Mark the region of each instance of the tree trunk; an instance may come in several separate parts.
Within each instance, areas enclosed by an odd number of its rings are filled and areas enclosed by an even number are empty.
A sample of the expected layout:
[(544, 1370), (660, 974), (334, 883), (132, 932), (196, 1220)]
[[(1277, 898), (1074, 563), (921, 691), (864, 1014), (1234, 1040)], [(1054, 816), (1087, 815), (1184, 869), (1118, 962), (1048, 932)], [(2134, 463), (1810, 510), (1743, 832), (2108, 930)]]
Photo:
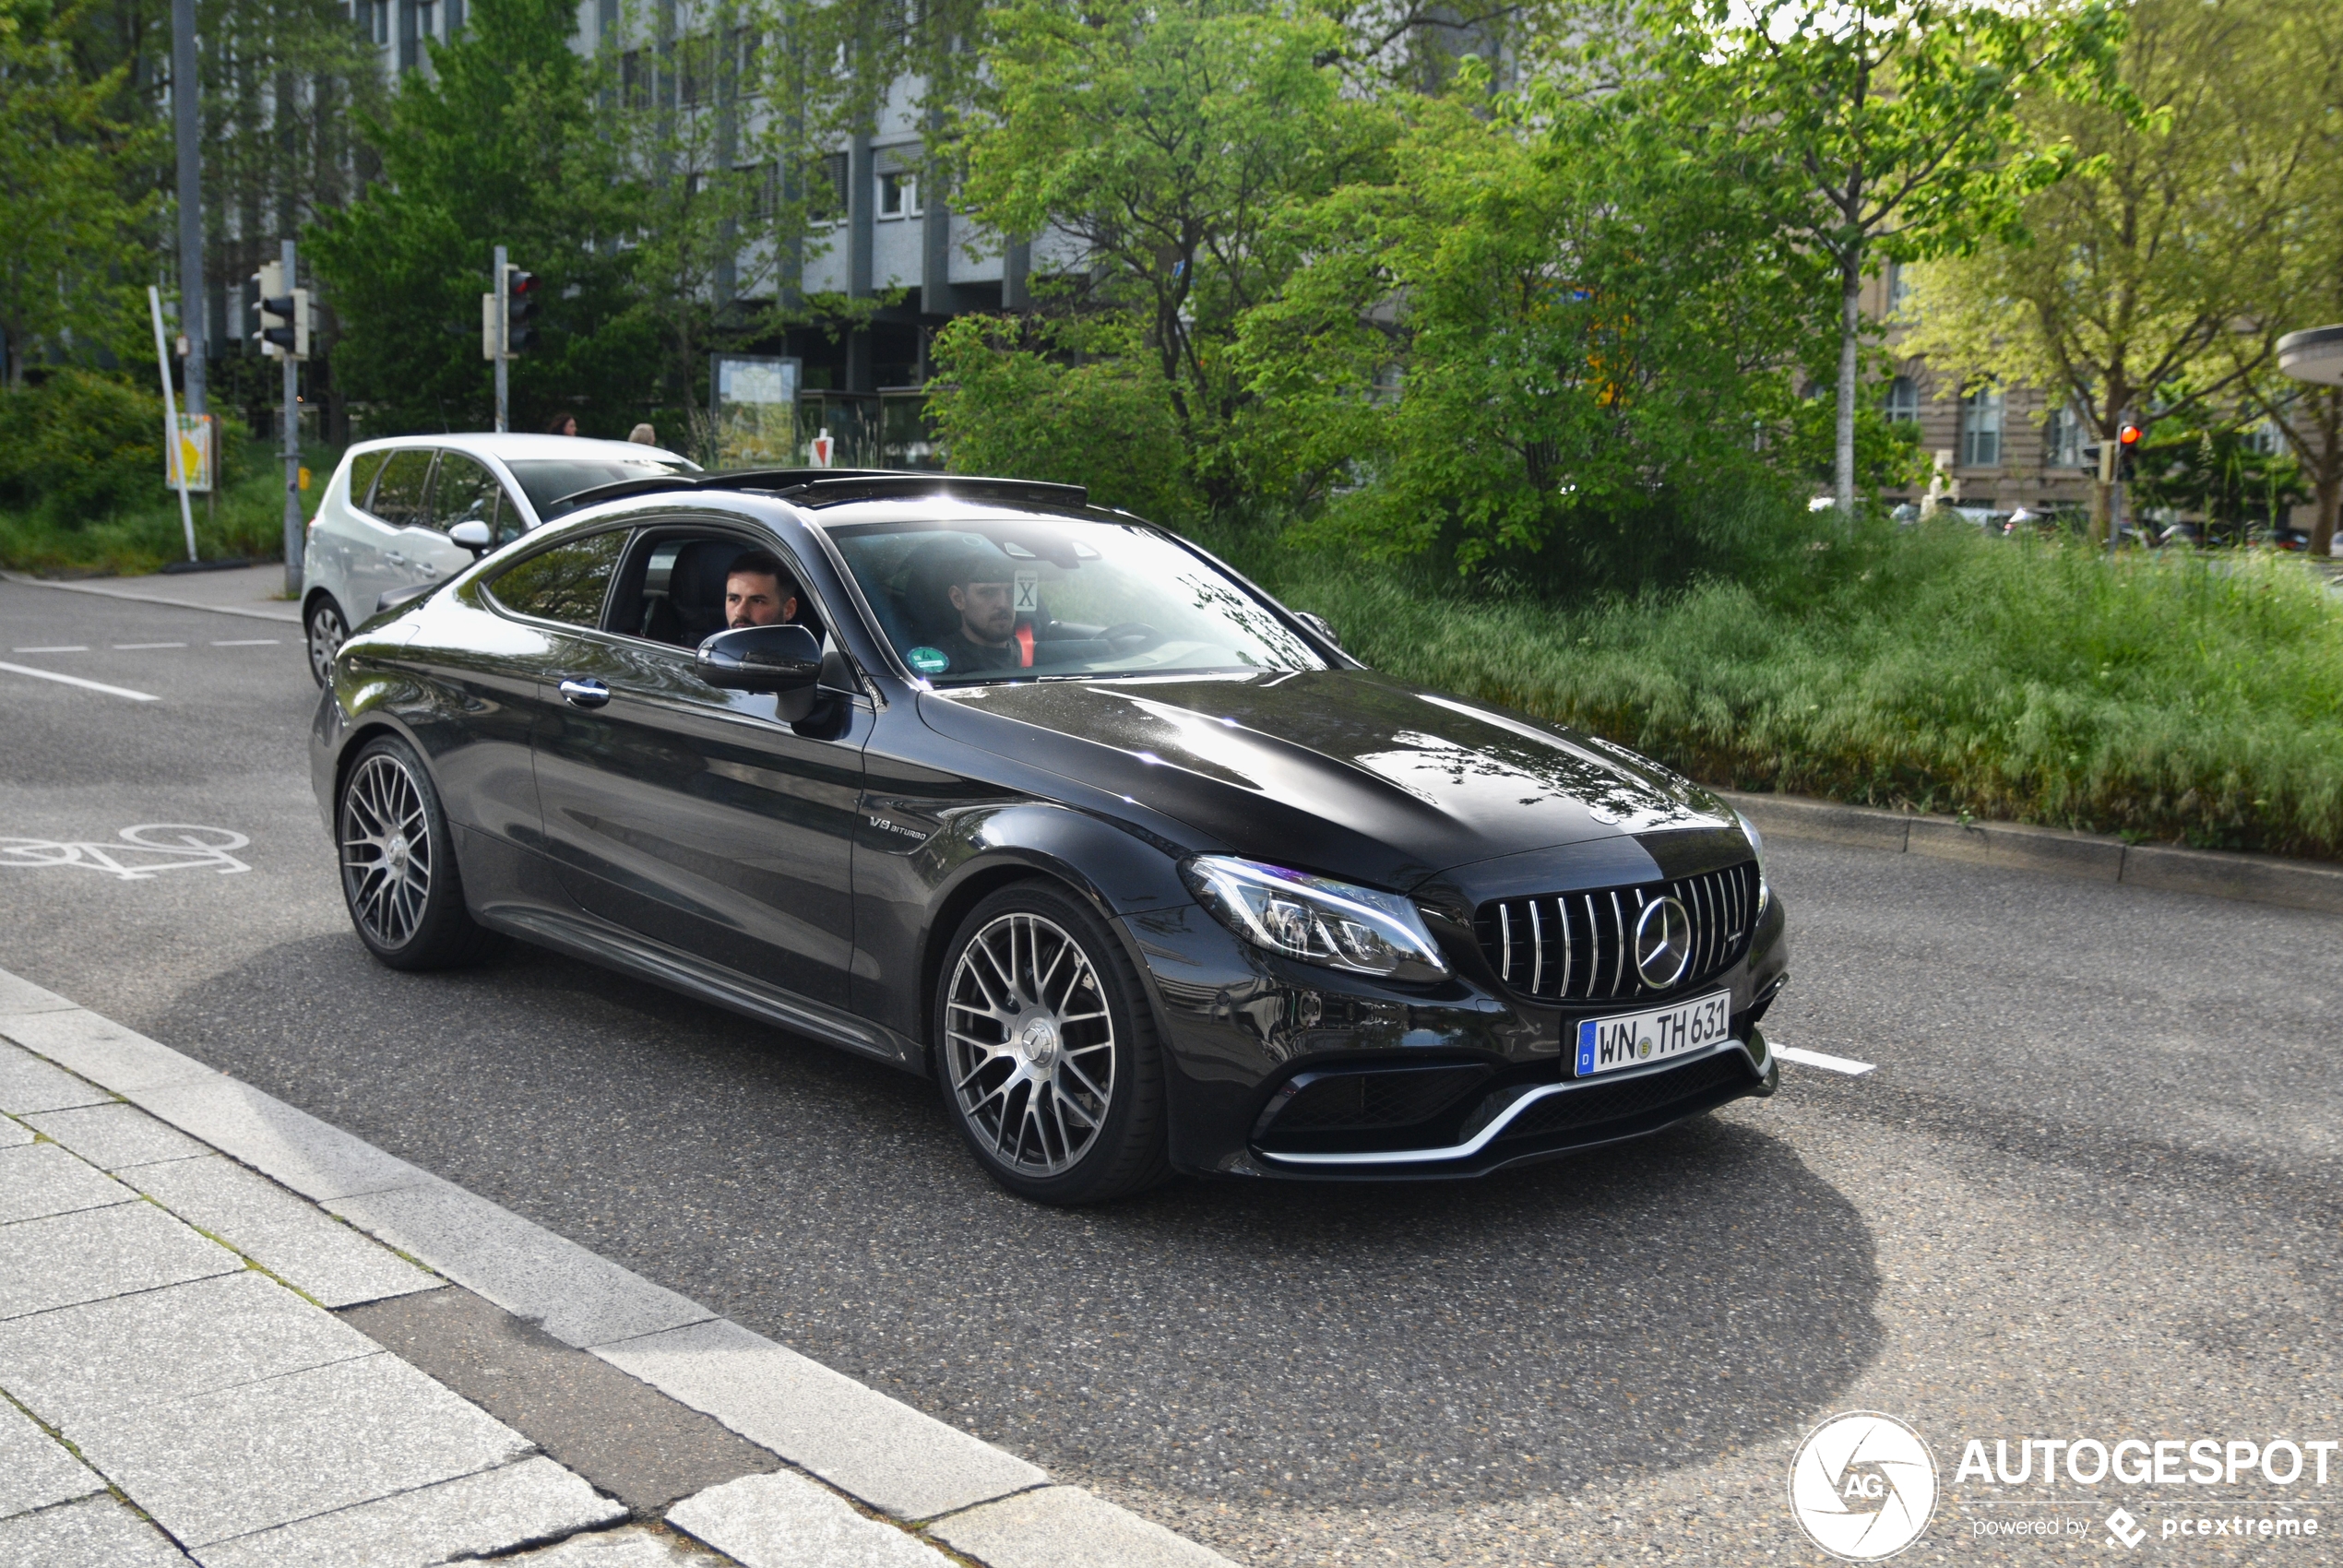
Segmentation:
[(1851, 256), (1841, 267), (1841, 323), (1834, 448), (1834, 491), (1837, 505), (1844, 517), (1852, 518), (1856, 503), (1855, 431), (1859, 380), (1861, 256)]
[(2317, 481), (2314, 493), (2315, 513), (2308, 551), (2314, 558), (2325, 559), (2330, 555), (2337, 524), (2338, 505), (2343, 505), (2343, 472), (2332, 468)]

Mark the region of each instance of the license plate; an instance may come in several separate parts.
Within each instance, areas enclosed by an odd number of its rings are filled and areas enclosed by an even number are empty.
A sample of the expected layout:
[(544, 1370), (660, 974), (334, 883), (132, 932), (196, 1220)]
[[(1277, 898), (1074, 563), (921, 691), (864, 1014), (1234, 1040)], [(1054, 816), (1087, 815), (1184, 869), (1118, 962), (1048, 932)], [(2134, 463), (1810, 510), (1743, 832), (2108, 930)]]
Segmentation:
[(1583, 1020), (1579, 1025), (1575, 1076), (1584, 1077), (1637, 1066), (1700, 1051), (1728, 1038), (1730, 992), (1721, 991), (1653, 1011)]

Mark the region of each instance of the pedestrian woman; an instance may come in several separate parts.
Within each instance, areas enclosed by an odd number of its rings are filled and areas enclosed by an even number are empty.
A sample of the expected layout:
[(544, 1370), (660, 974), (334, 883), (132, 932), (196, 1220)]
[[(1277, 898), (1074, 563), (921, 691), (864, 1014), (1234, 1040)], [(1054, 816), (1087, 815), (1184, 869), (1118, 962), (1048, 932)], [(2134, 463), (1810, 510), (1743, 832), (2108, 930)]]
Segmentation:
[(631, 443), (653, 446), (657, 446), (657, 438), (653, 426), (648, 422), (638, 422), (630, 433), (626, 440)]
[(575, 416), (565, 411), (555, 413), (546, 428), (548, 434), (575, 437), (577, 434), (577, 422)]

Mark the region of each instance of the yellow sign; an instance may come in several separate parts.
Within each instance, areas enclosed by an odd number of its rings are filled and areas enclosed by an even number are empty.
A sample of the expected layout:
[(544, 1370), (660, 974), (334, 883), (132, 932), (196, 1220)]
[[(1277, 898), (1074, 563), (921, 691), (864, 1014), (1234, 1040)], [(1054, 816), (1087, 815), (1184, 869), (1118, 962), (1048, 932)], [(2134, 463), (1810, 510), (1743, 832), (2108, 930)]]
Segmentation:
[[(180, 463), (184, 465), (187, 489), (192, 493), (209, 493), (214, 487), (214, 460), (217, 440), (217, 426), (212, 417), (182, 413), (177, 416), (177, 445)], [(164, 477), (165, 487), (176, 490), (178, 479), (169, 454), (165, 454)]]
[(304, 493), (311, 487), (312, 475), (311, 470), (304, 467), (300, 467), (297, 471), (298, 488)]

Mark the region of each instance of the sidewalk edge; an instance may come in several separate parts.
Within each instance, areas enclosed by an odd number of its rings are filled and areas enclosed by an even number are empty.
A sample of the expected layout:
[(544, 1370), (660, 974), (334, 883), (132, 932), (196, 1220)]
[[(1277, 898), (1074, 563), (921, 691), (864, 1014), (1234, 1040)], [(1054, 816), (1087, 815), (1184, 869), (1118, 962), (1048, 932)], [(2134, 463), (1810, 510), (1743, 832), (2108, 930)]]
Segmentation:
[(0, 571), (0, 580), (18, 585), (89, 594), (125, 601), (153, 604), (180, 609), (227, 614), (280, 624), (300, 624), (300, 610), (289, 604), (281, 611), (215, 605), (161, 596), (98, 587), (89, 583), (47, 580), (11, 571)]

